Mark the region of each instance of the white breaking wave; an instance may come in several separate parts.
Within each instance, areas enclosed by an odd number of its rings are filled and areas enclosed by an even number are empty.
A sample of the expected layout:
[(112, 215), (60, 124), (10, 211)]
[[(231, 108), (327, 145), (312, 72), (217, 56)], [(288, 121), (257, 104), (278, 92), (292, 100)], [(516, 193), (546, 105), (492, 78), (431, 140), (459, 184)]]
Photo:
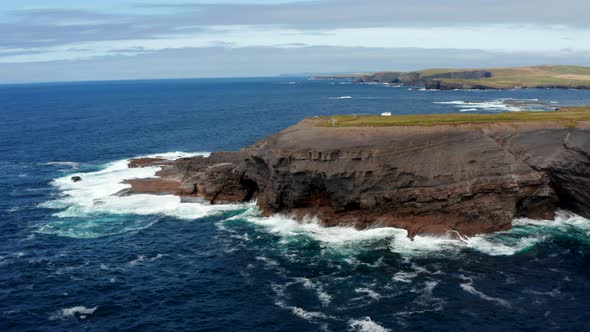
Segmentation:
[(353, 331), (364, 332), (385, 332), (390, 331), (390, 330), (380, 325), (375, 322), (369, 317), (365, 317), (365, 318), (357, 320), (349, 320), (349, 326)]
[[(518, 219), (514, 221), (514, 230), (470, 237), (451, 234), (440, 236), (430, 236), (416, 235), (413, 240), (407, 237), (407, 230), (388, 227), (380, 227), (361, 230), (351, 227), (323, 227), (317, 218), (308, 218), (302, 222), (297, 221), (284, 215), (277, 215), (263, 218), (252, 204), (247, 211), (228, 220), (236, 220), (241, 219), (259, 226), (267, 232), (282, 237), (284, 242), (297, 241), (297, 237), (304, 236), (309, 237), (331, 248), (347, 250), (362, 250), (365, 246), (386, 241), (391, 251), (405, 256), (415, 256), (436, 255), (470, 249), (491, 256), (510, 256), (530, 249), (547, 238), (546, 232), (541, 229), (523, 232), (522, 225), (537, 225), (556, 228), (576, 227), (590, 236), (590, 220), (581, 217), (571, 213), (559, 211), (554, 221), (536, 221), (528, 219)], [(413, 273), (402, 273), (394, 275), (394, 280), (401, 282), (408, 282), (414, 277)]]
[[(563, 231), (573, 228), (590, 237), (590, 221), (574, 214), (560, 211), (553, 221), (536, 221), (528, 219), (516, 219), (512, 231), (471, 237), (441, 236), (416, 236), (413, 240), (408, 238), (406, 230), (387, 227), (378, 227), (361, 230), (350, 227), (323, 227), (317, 218), (309, 218), (301, 223), (281, 214), (263, 218), (254, 204), (226, 205), (213, 205), (197, 203), (181, 203), (181, 199), (174, 195), (150, 195), (144, 194), (121, 196), (116, 194), (130, 187), (124, 180), (140, 178), (153, 178), (160, 167), (128, 168), (128, 159), (108, 163), (102, 170), (91, 172), (79, 172), (55, 179), (52, 183), (60, 192), (60, 197), (41, 204), (42, 207), (59, 210), (53, 215), (58, 218), (41, 227), (38, 231), (73, 237), (94, 237), (139, 230), (150, 226), (159, 219), (154, 218), (142, 220), (140, 225), (130, 224), (121, 230), (105, 231), (101, 226), (113, 224), (105, 216), (120, 216), (114, 222), (125, 222), (128, 215), (165, 215), (187, 220), (191, 220), (248, 207), (244, 213), (228, 220), (242, 219), (260, 227), (267, 232), (278, 235), (288, 242), (302, 236), (308, 237), (338, 250), (364, 250), (368, 245), (379, 244), (388, 246), (391, 251), (406, 256), (419, 256), (471, 249), (491, 256), (512, 255), (526, 250), (547, 239), (546, 230)], [(172, 160), (184, 157), (200, 155), (207, 156), (209, 153), (193, 153), (173, 152), (150, 155), (144, 157), (159, 157)], [(396, 281), (406, 282), (413, 276), (399, 274)], [(75, 182), (71, 181), (71, 176), (80, 176), (83, 181)]]
[[(459, 101), (455, 101), (433, 102), (435, 104), (448, 105), (452, 105), (457, 108), (460, 108), (460, 111), (464, 112), (473, 111), (483, 110), (492, 111), (508, 111), (515, 112), (522, 111), (522, 109), (518, 107), (508, 104), (506, 101), (510, 99), (497, 99), (499, 100), (485, 101), (481, 102)], [(531, 101), (537, 101), (535, 100), (528, 100)]]
[(327, 99), (334, 100), (338, 100), (349, 99), (353, 99), (353, 97), (351, 96), (341, 96), (337, 97), (331, 97)]
[[(173, 195), (157, 195), (141, 194), (124, 196), (126, 195), (115, 195), (131, 187), (125, 180), (144, 178), (156, 178), (156, 172), (162, 168), (154, 166), (139, 168), (128, 168), (129, 159), (125, 159), (106, 164), (103, 170), (92, 172), (83, 172), (70, 174), (53, 180), (51, 184), (59, 190), (61, 194), (59, 198), (41, 204), (42, 207), (60, 210), (53, 215), (58, 218), (88, 218), (88, 225), (96, 226), (97, 222), (87, 217), (95, 217), (99, 215), (165, 215), (187, 220), (191, 220), (216, 214), (225, 211), (235, 209), (237, 205), (212, 205), (196, 203), (181, 203), (180, 197)], [(145, 156), (141, 157), (158, 157), (169, 160), (200, 155), (208, 157), (209, 153), (194, 153), (173, 152)], [(74, 182), (70, 179), (73, 175), (81, 177), (82, 181)], [(39, 231), (49, 231), (51, 225), (47, 225)], [(74, 238), (80, 236), (80, 232), (70, 232)], [(83, 236), (94, 237), (95, 233), (89, 233)], [(67, 232), (61, 235), (68, 235)]]
[(76, 314), (80, 315), (80, 319), (85, 319), (87, 314), (88, 315), (93, 314), (97, 309), (98, 307), (89, 308), (82, 306), (74, 306), (76, 307), (62, 309), (57, 312), (50, 317), (51, 320), (62, 319), (73, 317), (75, 317)]
[(303, 222), (299, 222), (282, 215), (277, 215), (270, 217), (262, 217), (255, 214), (250, 210), (243, 215), (234, 217), (235, 218), (244, 218), (248, 221), (262, 227), (270, 233), (285, 237), (287, 240), (291, 238), (295, 239), (298, 236), (308, 236), (326, 245), (338, 247), (348, 246), (352, 245), (353, 247), (361, 243), (370, 243), (387, 239), (391, 250), (400, 254), (417, 255), (438, 251), (446, 247), (451, 248), (455, 245), (461, 245), (461, 242), (450, 238), (438, 237), (416, 236), (413, 241), (407, 237), (407, 231), (402, 229), (387, 227), (359, 230), (353, 227), (323, 227), (316, 218), (311, 218)]
[(565, 232), (572, 228), (579, 230), (577, 231), (586, 232), (590, 237), (590, 220), (565, 210), (561, 210), (557, 212), (554, 220), (536, 220), (525, 218), (515, 219), (512, 224), (516, 227), (534, 226), (552, 229), (560, 230)]
[(512, 239), (501, 238), (501, 233), (497, 234), (484, 235), (466, 238), (464, 236), (463, 240), (468, 247), (489, 255), (492, 256), (510, 256), (523, 251), (532, 247), (543, 240), (544, 236), (539, 236), (527, 237)]
[(318, 241), (328, 244), (347, 244), (353, 242), (373, 241), (392, 237), (398, 234), (406, 236), (407, 232), (404, 230), (392, 228), (378, 228), (363, 230), (358, 230), (352, 227), (323, 227), (317, 218), (312, 218), (299, 222), (293, 219), (283, 215), (277, 215), (270, 217), (262, 217), (256, 212), (254, 206), (241, 215), (231, 219), (238, 219), (243, 218), (252, 223), (262, 227), (270, 233), (287, 237), (291, 236), (304, 235), (309, 236)]

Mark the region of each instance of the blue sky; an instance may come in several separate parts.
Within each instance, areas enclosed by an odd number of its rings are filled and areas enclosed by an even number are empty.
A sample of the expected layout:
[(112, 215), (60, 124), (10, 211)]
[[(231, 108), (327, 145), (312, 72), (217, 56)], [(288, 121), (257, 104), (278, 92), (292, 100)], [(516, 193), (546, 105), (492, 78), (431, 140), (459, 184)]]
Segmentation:
[[(282, 73), (405, 70), (444, 66), (449, 67), (544, 64), (567, 64), (590, 65), (590, 23), (586, 16), (590, 9), (590, 2), (586, 0), (315, 0), (303, 1), (273, 0), (214, 0), (206, 1), (184, 0), (116, 0), (89, 1), (57, 0), (52, 1), (20, 0), (0, 2), (0, 82), (17, 82), (141, 78), (278, 75)], [(68, 66), (77, 70), (68, 72)], [(236, 62), (248, 65), (235, 66)]]

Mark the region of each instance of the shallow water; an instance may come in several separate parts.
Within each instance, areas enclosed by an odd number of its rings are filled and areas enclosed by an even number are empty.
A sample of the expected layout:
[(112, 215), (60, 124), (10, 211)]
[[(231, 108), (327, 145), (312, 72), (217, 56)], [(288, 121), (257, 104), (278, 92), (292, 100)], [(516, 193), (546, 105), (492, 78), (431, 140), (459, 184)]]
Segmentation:
[[(404, 231), (385, 227), (361, 231), (349, 228), (322, 228), (312, 219), (301, 225), (284, 216), (262, 218), (254, 204), (215, 206), (181, 203), (177, 197), (145, 195), (121, 197), (111, 195), (125, 188), (121, 180), (154, 175), (157, 168), (126, 169), (126, 158), (154, 154), (174, 158), (187, 153), (165, 151), (208, 151), (238, 149), (307, 116), (349, 113), (404, 113), (461, 112), (458, 102), (478, 103), (478, 111), (498, 112), (498, 101), (507, 98), (557, 101), (562, 104), (590, 104), (590, 92), (565, 90), (469, 91), (422, 91), (376, 85), (364, 86), (288, 78), (280, 79), (154, 81), (0, 86), (1, 137), (0, 186), (5, 196), (0, 202), (0, 330), (178, 330), (287, 331), (485, 330), (587, 330), (590, 302), (590, 221), (562, 210), (554, 221), (515, 220), (512, 231), (458, 240), (442, 237), (418, 237), (411, 242)], [(71, 183), (71, 175), (82, 175), (83, 182)], [(495, 106), (485, 110), (486, 102)]]

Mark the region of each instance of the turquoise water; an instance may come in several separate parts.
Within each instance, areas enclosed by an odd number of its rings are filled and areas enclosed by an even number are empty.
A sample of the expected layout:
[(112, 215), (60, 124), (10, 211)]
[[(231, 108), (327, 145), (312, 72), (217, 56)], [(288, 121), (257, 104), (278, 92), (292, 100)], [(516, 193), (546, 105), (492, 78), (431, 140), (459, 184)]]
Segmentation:
[[(378, 114), (387, 110), (395, 113), (486, 112), (517, 111), (501, 101), (507, 99), (535, 99), (551, 105), (590, 104), (590, 92), (569, 90), (467, 91), (424, 91), (375, 85), (352, 85), (345, 81), (310, 81), (298, 78), (264, 79), (184, 80), (50, 84), (0, 86), (0, 175), (0, 187), (5, 196), (0, 202), (0, 330), (101, 330), (353, 331), (418, 330), (587, 330), (590, 302), (590, 221), (562, 210), (554, 221), (516, 220), (512, 231), (457, 240), (421, 236), (410, 242), (403, 230), (384, 228), (365, 230), (320, 227), (312, 218), (302, 225), (284, 216), (262, 217), (253, 204), (211, 206), (181, 203), (177, 197), (144, 195), (121, 197), (111, 195), (124, 188), (123, 179), (155, 175), (156, 168), (126, 169), (127, 158), (154, 154), (170, 158), (213, 151), (238, 149), (309, 116), (356, 113)], [(83, 182), (71, 183), (70, 176), (83, 174)]]

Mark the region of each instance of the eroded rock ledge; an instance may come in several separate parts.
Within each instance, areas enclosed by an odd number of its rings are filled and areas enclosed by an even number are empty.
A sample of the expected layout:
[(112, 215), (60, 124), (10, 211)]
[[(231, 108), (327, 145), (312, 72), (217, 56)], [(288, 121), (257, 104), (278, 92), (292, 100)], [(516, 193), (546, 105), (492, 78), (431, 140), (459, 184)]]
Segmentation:
[(240, 151), (212, 153), (210, 157), (186, 158), (171, 162), (156, 159), (131, 161), (130, 168), (161, 164), (160, 179), (133, 180), (131, 193), (174, 192), (180, 196), (199, 197), (214, 204), (255, 200), (264, 214), (285, 213), (300, 218), (315, 214), (326, 226), (351, 225), (360, 228), (381, 225), (407, 229), (410, 236), (422, 233), (438, 234), (453, 231), (468, 235), (509, 229), (515, 216), (550, 220), (559, 206), (590, 218), (590, 122), (579, 122), (575, 128), (558, 123), (541, 122), (393, 127), (344, 127), (334, 128), (318, 126), (316, 120), (308, 119)]

